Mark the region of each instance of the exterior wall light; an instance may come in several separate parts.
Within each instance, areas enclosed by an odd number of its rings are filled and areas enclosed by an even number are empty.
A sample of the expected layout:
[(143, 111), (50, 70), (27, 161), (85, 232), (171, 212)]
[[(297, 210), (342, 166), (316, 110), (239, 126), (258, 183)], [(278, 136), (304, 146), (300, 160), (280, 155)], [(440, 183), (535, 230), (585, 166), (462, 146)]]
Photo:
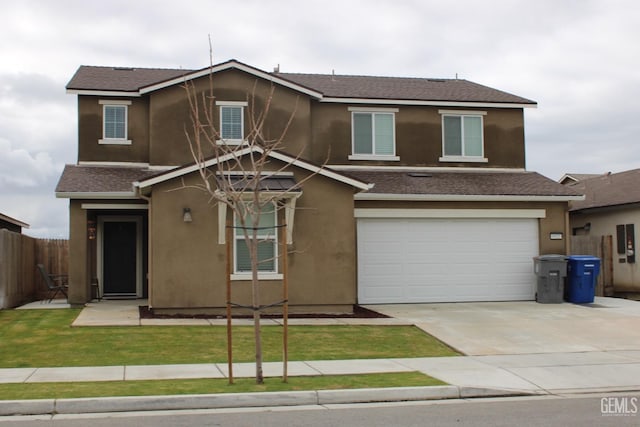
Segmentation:
[(87, 223), (87, 228), (88, 240), (92, 240), (96, 239), (96, 221), (90, 219)]
[(183, 208), (183, 221), (186, 223), (191, 223), (192, 221), (192, 217), (190, 208)]

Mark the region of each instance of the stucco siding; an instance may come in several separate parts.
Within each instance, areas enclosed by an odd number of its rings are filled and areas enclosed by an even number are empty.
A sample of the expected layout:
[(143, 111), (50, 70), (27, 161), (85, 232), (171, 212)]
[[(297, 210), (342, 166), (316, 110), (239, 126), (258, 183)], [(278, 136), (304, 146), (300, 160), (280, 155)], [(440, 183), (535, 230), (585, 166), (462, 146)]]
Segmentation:
[[(210, 204), (206, 194), (193, 188), (182, 188), (183, 180), (173, 180), (153, 186), (151, 210), (152, 271), (150, 289), (150, 305), (157, 310), (222, 308), (226, 303), (226, 246), (218, 243), (218, 210), (216, 204)], [(293, 309), (312, 306), (340, 306), (349, 311), (356, 295), (355, 272), (355, 224), (353, 218), (353, 188), (321, 176), (314, 176), (303, 184), (303, 195), (297, 200), (293, 236), (293, 245), (289, 245), (289, 302)], [(261, 283), (261, 304), (268, 304), (283, 300), (281, 280), (268, 280)], [(250, 283), (243, 281), (232, 281), (233, 303), (250, 305)], [(184, 178), (185, 187), (199, 183), (199, 176), (192, 174)], [(190, 207), (193, 220), (190, 224), (183, 221), (182, 212), (184, 207)], [(295, 169), (295, 178), (300, 181), (306, 176), (306, 172)], [(285, 218), (280, 212), (280, 222)]]
[(613, 240), (613, 282), (615, 292), (640, 292), (640, 267), (638, 264), (638, 256), (636, 252), (636, 263), (628, 263), (626, 254), (617, 254), (617, 246), (616, 225), (635, 224), (636, 238), (636, 248), (638, 244), (637, 234), (640, 226), (640, 208), (635, 207), (633, 208), (607, 209), (594, 212), (583, 212), (571, 213), (571, 228), (577, 228), (578, 234), (586, 234), (582, 228), (585, 224), (590, 223), (590, 227), (588, 234), (594, 236), (612, 236)]

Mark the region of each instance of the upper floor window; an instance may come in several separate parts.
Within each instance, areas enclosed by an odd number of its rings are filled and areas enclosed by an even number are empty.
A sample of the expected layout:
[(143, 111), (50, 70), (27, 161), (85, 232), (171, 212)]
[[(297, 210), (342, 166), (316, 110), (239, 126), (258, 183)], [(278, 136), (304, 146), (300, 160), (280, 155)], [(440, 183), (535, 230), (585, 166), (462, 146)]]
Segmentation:
[(114, 144), (127, 145), (132, 143), (128, 138), (128, 106), (131, 105), (131, 101), (121, 100), (100, 100), (99, 102), (103, 107), (103, 137), (99, 141), (100, 144)]
[(440, 110), (439, 112), (442, 116), (443, 155), (439, 161), (488, 162), (484, 156), (483, 117), (487, 112), (477, 111)]
[(350, 107), (349, 109), (352, 113), (352, 155), (348, 156), (352, 160), (399, 160), (395, 151), (395, 114), (399, 109), (387, 108), (364, 108)]
[(237, 144), (241, 143), (244, 139), (244, 109), (247, 105), (247, 102), (219, 101), (215, 103), (219, 107), (220, 115), (220, 139), (226, 143)]

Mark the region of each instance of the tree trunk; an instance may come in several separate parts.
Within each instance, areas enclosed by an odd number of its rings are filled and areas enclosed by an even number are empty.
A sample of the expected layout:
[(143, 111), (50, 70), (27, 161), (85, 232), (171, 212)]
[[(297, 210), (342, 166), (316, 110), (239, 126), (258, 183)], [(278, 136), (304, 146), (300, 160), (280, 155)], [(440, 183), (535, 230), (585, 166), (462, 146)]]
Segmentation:
[(258, 269), (258, 240), (256, 227), (258, 221), (253, 220), (254, 228), (252, 231), (252, 239), (250, 239), (250, 256), (252, 267), (252, 298), (254, 329), (255, 352), (256, 374), (256, 384), (264, 384), (263, 371), (261, 337), (261, 322), (259, 286)]

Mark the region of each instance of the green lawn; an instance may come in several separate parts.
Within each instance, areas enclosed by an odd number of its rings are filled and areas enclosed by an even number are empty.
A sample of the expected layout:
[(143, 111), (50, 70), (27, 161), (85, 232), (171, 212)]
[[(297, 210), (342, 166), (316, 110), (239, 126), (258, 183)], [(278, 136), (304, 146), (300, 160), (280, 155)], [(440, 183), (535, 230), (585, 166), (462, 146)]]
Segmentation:
[(261, 392), (363, 388), (425, 386), (444, 385), (441, 381), (416, 372), (380, 374), (309, 377), (290, 377), (288, 383), (284, 383), (281, 378), (266, 378), (263, 385), (255, 385), (255, 379), (248, 378), (238, 379), (230, 386), (227, 379), (166, 380), (146, 381), (119, 381), (111, 382), (0, 384), (0, 400), (7, 400), (93, 397), (195, 394)]
[[(226, 363), (226, 326), (155, 326), (133, 327), (70, 327), (80, 309), (50, 310), (0, 310), (0, 368), (31, 367), (132, 365), (203, 363)], [(312, 360), (409, 357), (453, 356), (458, 354), (447, 346), (417, 328), (409, 326), (289, 326), (289, 360)], [(233, 328), (234, 362), (250, 362), (254, 361), (253, 328), (249, 326), (237, 326)], [(282, 361), (282, 326), (263, 326), (264, 361)]]

